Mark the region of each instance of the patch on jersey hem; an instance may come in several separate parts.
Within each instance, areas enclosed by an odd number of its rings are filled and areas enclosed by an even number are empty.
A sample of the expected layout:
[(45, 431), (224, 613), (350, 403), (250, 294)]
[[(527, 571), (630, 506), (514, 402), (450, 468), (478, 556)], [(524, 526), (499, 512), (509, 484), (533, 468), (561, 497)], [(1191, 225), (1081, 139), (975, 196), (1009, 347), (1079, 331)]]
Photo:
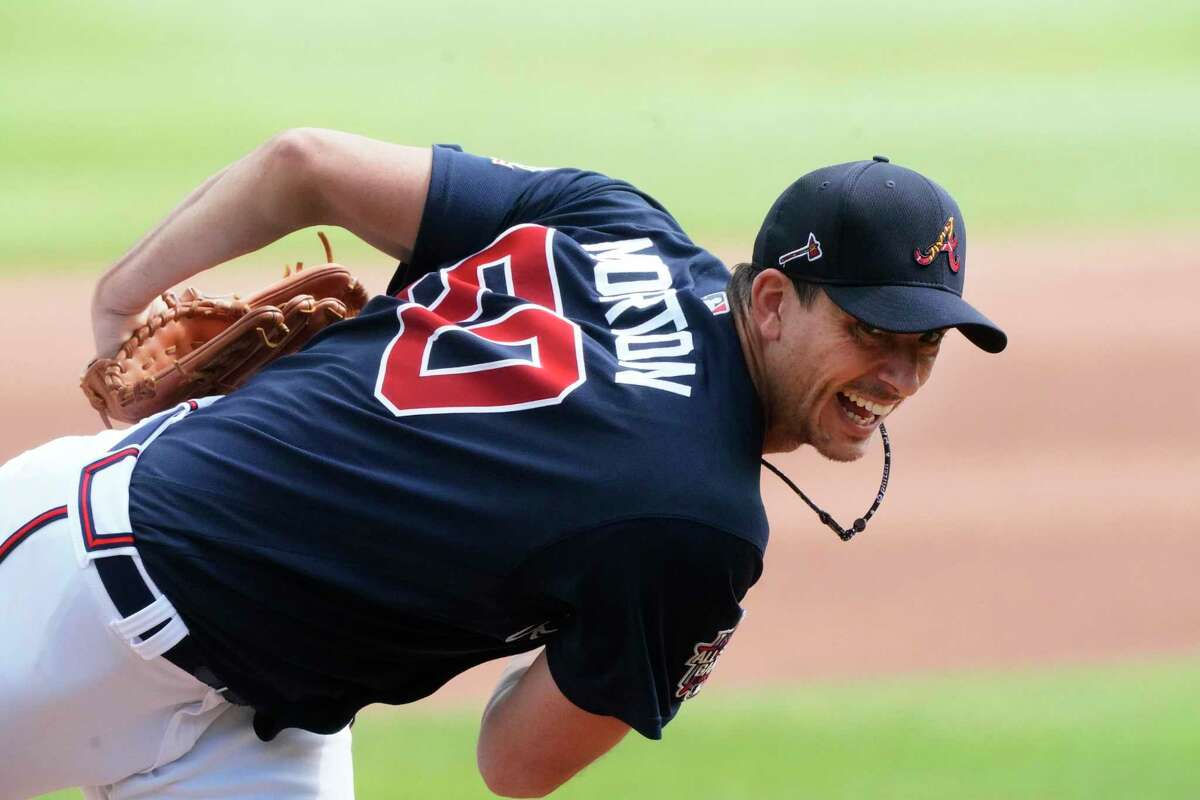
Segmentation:
[(703, 301), (713, 315), (720, 315), (729, 312), (729, 306), (726, 293), (722, 291), (708, 295), (702, 298)]
[(694, 645), (693, 655), (685, 662), (687, 669), (677, 686), (676, 697), (685, 700), (694, 697), (700, 690), (711, 674), (721, 653), (731, 638), (734, 628), (719, 631), (715, 639), (710, 642), (700, 642)]

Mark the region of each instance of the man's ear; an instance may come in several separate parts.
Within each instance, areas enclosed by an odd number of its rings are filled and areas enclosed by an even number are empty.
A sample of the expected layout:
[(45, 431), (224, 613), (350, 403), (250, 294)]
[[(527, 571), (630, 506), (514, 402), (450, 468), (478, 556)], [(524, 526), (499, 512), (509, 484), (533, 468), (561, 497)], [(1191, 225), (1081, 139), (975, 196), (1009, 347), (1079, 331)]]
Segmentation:
[(786, 293), (793, 290), (790, 279), (779, 270), (770, 268), (761, 271), (754, 279), (751, 290), (750, 320), (762, 339), (772, 341), (779, 339), (782, 333), (782, 310)]

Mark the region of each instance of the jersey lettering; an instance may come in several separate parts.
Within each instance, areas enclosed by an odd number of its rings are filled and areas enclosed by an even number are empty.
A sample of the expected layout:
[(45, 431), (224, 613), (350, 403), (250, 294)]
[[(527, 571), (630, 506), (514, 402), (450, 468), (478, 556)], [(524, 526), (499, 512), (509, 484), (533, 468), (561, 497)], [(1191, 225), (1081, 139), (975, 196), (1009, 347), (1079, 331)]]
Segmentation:
[[(400, 331), (383, 353), (375, 395), (394, 415), (505, 412), (558, 404), (585, 381), (582, 335), (577, 324), (563, 316), (553, 258), (553, 229), (535, 225), (518, 225), (501, 234), (490, 246), (454, 265), (421, 279), (406, 291), (408, 302), (397, 308)], [(525, 301), (493, 319), (479, 321), (489, 293), (509, 295)], [(441, 290), (427, 303), (416, 299), (427, 295), (430, 282)]]
[(614, 382), (621, 384), (636, 385), (690, 397), (691, 385), (675, 379), (696, 375), (696, 363), (689, 356), (695, 351), (692, 335), (665, 262), (656, 254), (639, 252), (654, 247), (649, 237), (583, 246), (595, 260), (595, 282), (602, 301), (611, 304), (605, 315), (615, 338), (616, 352), (620, 369), (614, 374)]

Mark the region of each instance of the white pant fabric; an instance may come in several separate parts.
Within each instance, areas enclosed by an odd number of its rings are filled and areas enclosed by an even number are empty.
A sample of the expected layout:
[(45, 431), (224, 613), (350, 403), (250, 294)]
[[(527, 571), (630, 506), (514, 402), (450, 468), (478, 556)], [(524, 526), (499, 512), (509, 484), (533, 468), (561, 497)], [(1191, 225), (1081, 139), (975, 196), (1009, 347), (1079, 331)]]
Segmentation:
[[(129, 431), (107, 431), (95, 436), (61, 438), (23, 454), (0, 467), (0, 547), (39, 516), (48, 521), (0, 553), (0, 782), (0, 800), (29, 797), (64, 787), (81, 786), (92, 800), (131, 800), (135, 798), (353, 798), (349, 728), (329, 737), (290, 729), (268, 744), (257, 740), (251, 727), (251, 709), (231, 705), (217, 692), (159, 655), (187, 632), (178, 618), (142, 643), (138, 635), (175, 611), (148, 580), (158, 616), (121, 619), (97, 573), (83, 543), (77, 503), (81, 469), (107, 453)], [(95, 480), (94, 525), (127, 517), (127, 468)], [(106, 551), (137, 556), (132, 547)]]

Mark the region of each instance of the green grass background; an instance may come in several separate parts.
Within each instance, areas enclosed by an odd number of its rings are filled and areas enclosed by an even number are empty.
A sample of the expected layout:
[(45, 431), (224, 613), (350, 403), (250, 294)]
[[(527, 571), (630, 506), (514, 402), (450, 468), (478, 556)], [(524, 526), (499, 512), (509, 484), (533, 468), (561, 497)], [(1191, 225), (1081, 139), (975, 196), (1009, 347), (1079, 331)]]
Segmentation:
[[(404, 143), (459, 142), (471, 150), (533, 164), (586, 166), (632, 180), (665, 202), (700, 242), (746, 247), (769, 202), (795, 176), (817, 166), (882, 153), (931, 175), (956, 193), (972, 231), (998, 238), (1026, 233), (1079, 236), (1194, 230), (1200, 206), (1200, 4), (1196, 0), (902, 3), (860, 0), (833, 3), (673, 1), (520, 4), (471, 0), (425, 4), (353, 0), (332, 3), (214, 0), (205, 3), (11, 0), (0, 4), (0, 275), (104, 268), (200, 181), (278, 131), (297, 126), (335, 127)], [(747, 696), (710, 691), (685, 711), (660, 745), (632, 739), (560, 793), (563, 798), (1089, 798), (1190, 798), (1200, 796), (1199, 661), (1144, 666), (787, 689)], [(471, 762), (475, 716), (417, 710), (364, 714), (355, 744), (361, 798), (485, 796)], [(317, 257), (306, 233), (249, 258), (278, 262)], [(334, 237), (339, 261), (383, 258), (344, 236)]]
[[(687, 705), (659, 743), (633, 736), (554, 795), (563, 800), (614, 800), (624, 798), (707, 800), (866, 800), (1187, 800), (1200, 796), (1200, 725), (1200, 661), (1189, 661), (935, 679), (922, 678), (735, 694), (708, 691)], [(356, 786), (359, 800), (490, 798), (475, 770), (472, 756), (477, 714), (418, 709), (377, 709), (361, 715), (355, 729)], [(64, 800), (78, 794), (65, 792), (52, 796)]]
[[(533, 164), (586, 166), (633, 180), (668, 205), (701, 242), (748, 243), (771, 200), (795, 176), (823, 164), (884, 154), (928, 173), (955, 192), (973, 230), (999, 235), (1032, 228), (1121, 234), (1131, 228), (1179, 228), (1195, 222), (1200, 206), (1200, 4), (1195, 0), (1024, 0), (906, 3), (848, 0), (832, 3), (678, 0), (522, 4), (459, 0), (423, 5), (381, 0), (344, 0), (338, 3), (226, 0), (204, 2), (11, 0), (0, 5), (0, 260), (10, 271), (104, 264), (112, 261), (202, 179), (284, 128), (305, 125), (335, 127), (403, 143), (458, 142), (475, 151)], [(314, 255), (309, 236), (268, 253), (274, 262)]]

